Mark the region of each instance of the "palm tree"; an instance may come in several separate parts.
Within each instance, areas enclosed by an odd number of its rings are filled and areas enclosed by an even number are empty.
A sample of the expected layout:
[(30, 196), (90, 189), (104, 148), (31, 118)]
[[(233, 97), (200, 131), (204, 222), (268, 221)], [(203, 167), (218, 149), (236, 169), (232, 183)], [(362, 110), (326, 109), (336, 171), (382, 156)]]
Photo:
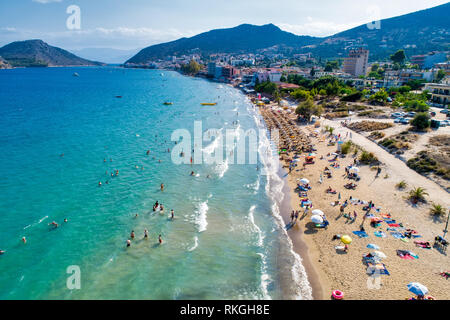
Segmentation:
[(418, 188), (415, 188), (409, 192), (409, 199), (413, 201), (413, 203), (418, 203), (419, 201), (424, 202), (425, 202), (425, 196), (428, 195), (424, 188), (420, 187), (416, 187)]
[(443, 216), (445, 214), (445, 210), (443, 206), (442, 205), (433, 203), (431, 208), (430, 209), (430, 214), (436, 216)]

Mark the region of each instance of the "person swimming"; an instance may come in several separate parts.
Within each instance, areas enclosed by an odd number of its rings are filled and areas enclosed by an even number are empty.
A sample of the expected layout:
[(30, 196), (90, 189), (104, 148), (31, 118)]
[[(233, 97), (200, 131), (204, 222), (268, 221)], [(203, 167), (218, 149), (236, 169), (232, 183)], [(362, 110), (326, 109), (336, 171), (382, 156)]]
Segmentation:
[(164, 185), (162, 182), (160, 187), (161, 189), (161, 191), (164, 191)]
[(157, 211), (156, 210), (159, 206), (159, 202), (157, 200), (153, 207), (153, 211)]
[(56, 228), (58, 227), (58, 224), (54, 221), (48, 224), (51, 225)]
[(190, 175), (193, 176), (195, 175), (194, 171), (191, 171)]
[(68, 221), (67, 217), (66, 219), (65, 217), (64, 222), (67, 223)]
[(99, 180), (98, 186), (102, 186), (101, 180), (100, 182)]
[(26, 238), (26, 237), (22, 237), (22, 241), (25, 245), (27, 241)]
[(146, 155), (149, 155), (150, 154), (150, 150), (147, 150)]

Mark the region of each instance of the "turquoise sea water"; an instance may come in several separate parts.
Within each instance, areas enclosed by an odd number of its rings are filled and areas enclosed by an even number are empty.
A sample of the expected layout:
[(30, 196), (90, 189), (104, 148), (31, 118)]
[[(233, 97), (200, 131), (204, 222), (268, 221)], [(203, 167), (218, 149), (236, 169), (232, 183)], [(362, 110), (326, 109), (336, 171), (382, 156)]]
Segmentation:
[[(271, 160), (266, 151), (269, 145), (262, 137), (259, 142), (260, 158), (258, 164), (234, 165), (230, 159), (218, 164), (174, 165), (171, 152), (176, 144), (170, 139), (174, 130), (184, 128), (193, 133), (194, 121), (202, 121), (202, 129), (255, 129), (261, 126), (259, 118), (245, 96), (231, 87), (166, 71), (110, 68), (37, 68), (35, 69), (0, 70), (0, 249), (7, 252), (0, 256), (0, 299), (280, 299), (311, 298), (311, 291), (299, 256), (293, 253), (278, 213), (283, 181), (275, 174), (261, 175), (262, 169)], [(66, 283), (68, 266), (79, 266), (81, 273), (81, 290), (68, 290)], [(156, 200), (165, 205), (165, 214), (153, 212), (152, 207)], [(204, 151), (213, 152), (216, 145), (210, 141), (203, 141)], [(125, 248), (132, 229), (137, 236), (130, 248)], [(218, 101), (216, 106), (200, 106), (201, 102)], [(175, 209), (175, 221), (169, 219), (170, 209)], [(149, 239), (143, 240), (144, 228), (149, 229)], [(55, 229), (48, 225), (55, 220), (60, 226)], [(111, 172), (117, 169), (120, 175), (111, 178)], [(158, 234), (165, 240), (158, 246)], [(171, 106), (162, 105), (164, 101), (174, 102)], [(160, 189), (160, 183), (165, 183), (164, 193)], [(193, 170), (197, 173), (194, 178), (188, 174)], [(22, 244), (21, 237), (26, 237), (28, 243)]]

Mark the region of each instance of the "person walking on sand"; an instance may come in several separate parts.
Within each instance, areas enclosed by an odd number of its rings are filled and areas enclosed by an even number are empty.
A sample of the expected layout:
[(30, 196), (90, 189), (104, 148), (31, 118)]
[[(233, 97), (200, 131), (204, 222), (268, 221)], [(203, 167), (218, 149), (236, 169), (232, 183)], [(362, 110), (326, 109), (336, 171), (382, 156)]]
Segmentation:
[(381, 168), (379, 166), (377, 169), (376, 179), (378, 177), (381, 172)]
[(294, 220), (295, 216), (295, 212), (293, 209), (290, 216), (291, 218), (291, 224)]

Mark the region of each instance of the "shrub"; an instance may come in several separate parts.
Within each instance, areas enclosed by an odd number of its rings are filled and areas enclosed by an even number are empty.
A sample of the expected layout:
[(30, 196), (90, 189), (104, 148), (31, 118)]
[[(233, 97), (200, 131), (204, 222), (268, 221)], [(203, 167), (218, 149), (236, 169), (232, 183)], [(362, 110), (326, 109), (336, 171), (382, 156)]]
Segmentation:
[(348, 154), (350, 151), (353, 145), (354, 144), (350, 141), (346, 141), (348, 142), (343, 143), (341, 147), (341, 153), (344, 154)]
[(426, 113), (417, 113), (411, 122), (411, 125), (417, 130), (422, 131), (430, 127), (430, 118), (428, 114)]
[(396, 188), (400, 190), (401, 190), (405, 189), (407, 185), (406, 181), (403, 180), (401, 181), (400, 182), (396, 184)]
[(378, 159), (376, 157), (373, 153), (370, 153), (366, 151), (363, 151), (361, 155), (359, 160), (364, 164), (370, 164), (368, 165), (375, 164), (379, 163)]

